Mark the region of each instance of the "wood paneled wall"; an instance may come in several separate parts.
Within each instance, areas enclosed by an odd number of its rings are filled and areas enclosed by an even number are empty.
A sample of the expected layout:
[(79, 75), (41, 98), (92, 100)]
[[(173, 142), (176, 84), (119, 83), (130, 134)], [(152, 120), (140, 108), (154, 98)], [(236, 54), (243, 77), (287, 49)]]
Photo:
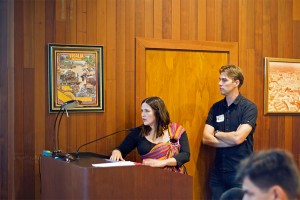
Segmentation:
[(12, 199), (12, 194), (13, 182), (8, 180), (12, 180), (14, 175), (13, 170), (9, 170), (12, 165), (13, 161), (11, 158), (13, 154), (11, 150), (11, 145), (13, 144), (14, 128), (13, 124), (14, 112), (14, 104), (13, 87), (14, 83), (13, 78), (14, 78), (13, 61), (13, 24), (9, 23), (13, 20), (13, 2), (6, 0), (0, 1), (0, 66), (0, 199)]
[[(8, 38), (6, 30), (0, 33), (0, 50), (1, 54), (0, 65), (0, 106), (1, 111), (0, 114), (0, 119), (7, 119), (4, 121), (0, 120), (0, 156), (2, 163), (6, 163), (5, 165), (1, 164), (0, 167), (0, 171), (8, 171), (8, 158), (6, 149), (8, 149), (8, 124), (7, 120), (9, 111), (7, 109), (6, 105), (8, 101), (8, 87), (7, 89), (8, 82), (7, 78), (8, 74), (8, 70), (7, 63), (7, 59), (8, 55), (1, 52), (7, 52), (6, 49), (7, 48), (5, 40)], [(5, 185), (4, 182), (9, 181), (7, 175), (3, 173), (0, 173), (0, 180), (4, 180), (0, 182), (0, 188), (2, 192), (0, 194), (0, 198), (2, 199), (8, 196), (8, 185)], [(7, 28), (8, 20), (7, 21), (8, 16), (8, 12), (0, 12), (0, 23), (1, 27)], [(8, 2), (7, 1), (0, 3), (0, 9), (8, 9)], [(2, 85), (4, 86), (2, 89)]]
[[(6, 139), (12, 136), (6, 128), (2, 128), (7, 122), (1, 122), (1, 153), (1, 169), (7, 169), (13, 178), (8, 180), (2, 170), (0, 174), (14, 187), (8, 189), (5, 185), (1, 184), (0, 190), (4, 189), (9, 194), (17, 199), (26, 198), (39, 198), (39, 155), (43, 149), (52, 149), (52, 128), (55, 115), (48, 113), (47, 68), (47, 51), (46, 47), (48, 43), (104, 45), (105, 113), (72, 113), (69, 118), (64, 118), (61, 125), (60, 136), (60, 141), (63, 151), (74, 151), (78, 145), (117, 130), (134, 126), (135, 116), (138, 112), (135, 108), (135, 88), (135, 55), (134, 42), (136, 37), (142, 37), (164, 39), (239, 42), (239, 65), (243, 68), (245, 75), (245, 83), (242, 89), (242, 93), (257, 104), (259, 110), (259, 114), (255, 136), (255, 150), (279, 147), (291, 151), (298, 160), (300, 156), (299, 136), (300, 116), (263, 116), (263, 87), (264, 73), (263, 60), (264, 56), (277, 57), (300, 58), (300, 5), (298, 0), (54, 0), (14, 0), (14, 18), (9, 19), (10, 24), (14, 25), (14, 87), (9, 89), (14, 92), (14, 115), (0, 114), (14, 121), (14, 132), (12, 141)], [(124, 135), (86, 146), (86, 150), (104, 154), (108, 154)], [(1, 89), (1, 103), (6, 100), (2, 95), (9, 95), (7, 91)], [(13, 156), (2, 162), (8, 152), (14, 152)], [(10, 86), (10, 82), (3, 80), (5, 87)], [(3, 141), (10, 143), (2, 146)], [(4, 63), (7, 72), (9, 66)], [(5, 57), (1, 53), (1, 61)]]

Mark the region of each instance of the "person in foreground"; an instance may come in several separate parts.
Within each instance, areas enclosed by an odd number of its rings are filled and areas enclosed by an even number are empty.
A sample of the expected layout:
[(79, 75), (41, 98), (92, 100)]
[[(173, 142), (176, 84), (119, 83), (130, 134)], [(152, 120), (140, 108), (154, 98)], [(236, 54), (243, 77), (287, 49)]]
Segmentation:
[(288, 200), (299, 199), (300, 191), (300, 178), (298, 169), (291, 154), (286, 151), (278, 149), (262, 151), (242, 161), (237, 174), (237, 178), (243, 181), (243, 185), (242, 188), (244, 192), (244, 200)]
[(244, 79), (241, 69), (238, 66), (232, 65), (221, 66), (219, 70), (220, 76), (219, 86), (221, 94), (225, 96), (224, 99), (214, 104), (209, 111), (203, 133), (203, 143), (216, 148), (216, 155), (213, 168), (210, 177), (209, 184), (212, 194), (212, 199), (219, 200), (221, 195), (226, 191), (233, 187), (241, 188), (241, 183), (235, 180), (237, 167), (240, 161), (253, 153), (253, 136), (256, 125), (257, 113), (258, 113), (256, 105), (241, 95), (238, 89), (242, 86)]
[(142, 125), (132, 130), (131, 131), (120, 145), (113, 150), (110, 159), (116, 161), (122, 161), (126, 156), (129, 153), (136, 147), (144, 165), (162, 168), (172, 171), (182, 173), (186, 173), (185, 169), (183, 165), (190, 160), (190, 156), (189, 141), (185, 129), (177, 123), (171, 122), (168, 111), (162, 99), (158, 97), (150, 97), (143, 100), (141, 104), (141, 116), (143, 121)]
[(241, 200), (243, 199), (244, 191), (240, 188), (232, 188), (228, 190), (221, 195), (220, 200)]

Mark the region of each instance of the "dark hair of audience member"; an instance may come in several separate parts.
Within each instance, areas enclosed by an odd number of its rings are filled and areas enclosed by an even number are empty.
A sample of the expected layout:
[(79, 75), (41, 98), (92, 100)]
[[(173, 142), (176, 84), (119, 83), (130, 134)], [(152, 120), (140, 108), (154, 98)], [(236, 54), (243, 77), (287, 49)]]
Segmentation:
[(228, 190), (221, 195), (220, 200), (242, 200), (244, 195), (244, 193), (242, 189), (240, 188), (232, 188)]
[(298, 169), (293, 158), (291, 154), (283, 150), (277, 149), (262, 151), (249, 157), (241, 162), (237, 175), (237, 179), (242, 181), (243, 179), (247, 177), (258, 187), (263, 190), (266, 190), (270, 188), (275, 185), (280, 186), (287, 194), (289, 199), (297, 198), (300, 193), (300, 178)]

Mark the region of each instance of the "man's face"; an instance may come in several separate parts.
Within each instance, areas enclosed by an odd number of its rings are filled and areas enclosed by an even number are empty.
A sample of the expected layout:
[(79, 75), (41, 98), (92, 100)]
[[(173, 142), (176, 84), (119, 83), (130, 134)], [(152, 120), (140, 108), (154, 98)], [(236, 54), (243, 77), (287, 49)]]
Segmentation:
[(219, 80), (220, 80), (218, 84), (219, 84), (221, 94), (225, 96), (230, 95), (234, 90), (238, 90), (238, 85), (239, 81), (237, 80), (235, 81), (229, 77), (227, 75), (225, 72), (222, 72), (220, 75)]
[(243, 200), (271, 200), (275, 199), (274, 193), (273, 193), (271, 189), (266, 190), (262, 190), (252, 183), (250, 179), (247, 176), (243, 181), (243, 188), (242, 186), (244, 193)]

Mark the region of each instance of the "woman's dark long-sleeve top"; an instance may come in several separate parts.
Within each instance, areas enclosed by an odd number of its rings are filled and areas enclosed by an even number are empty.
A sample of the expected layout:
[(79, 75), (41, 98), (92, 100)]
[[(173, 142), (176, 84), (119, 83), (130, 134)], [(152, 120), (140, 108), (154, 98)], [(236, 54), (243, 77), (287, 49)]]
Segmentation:
[[(137, 128), (132, 129), (130, 133), (129, 133), (121, 144), (117, 147), (115, 148), (118, 149), (122, 154), (123, 158), (125, 158), (127, 154), (129, 154), (133, 149), (137, 147), (138, 152), (140, 155), (144, 155), (148, 153), (156, 144), (152, 143), (145, 138), (145, 137), (141, 136), (140, 131), (141, 133), (141, 127), (137, 127)], [(181, 166), (182, 165), (190, 160), (190, 152), (188, 138), (186, 132), (184, 132), (179, 140), (179, 143), (181, 147), (180, 150), (179, 154), (175, 155), (174, 158), (175, 158), (177, 162), (177, 166)]]

